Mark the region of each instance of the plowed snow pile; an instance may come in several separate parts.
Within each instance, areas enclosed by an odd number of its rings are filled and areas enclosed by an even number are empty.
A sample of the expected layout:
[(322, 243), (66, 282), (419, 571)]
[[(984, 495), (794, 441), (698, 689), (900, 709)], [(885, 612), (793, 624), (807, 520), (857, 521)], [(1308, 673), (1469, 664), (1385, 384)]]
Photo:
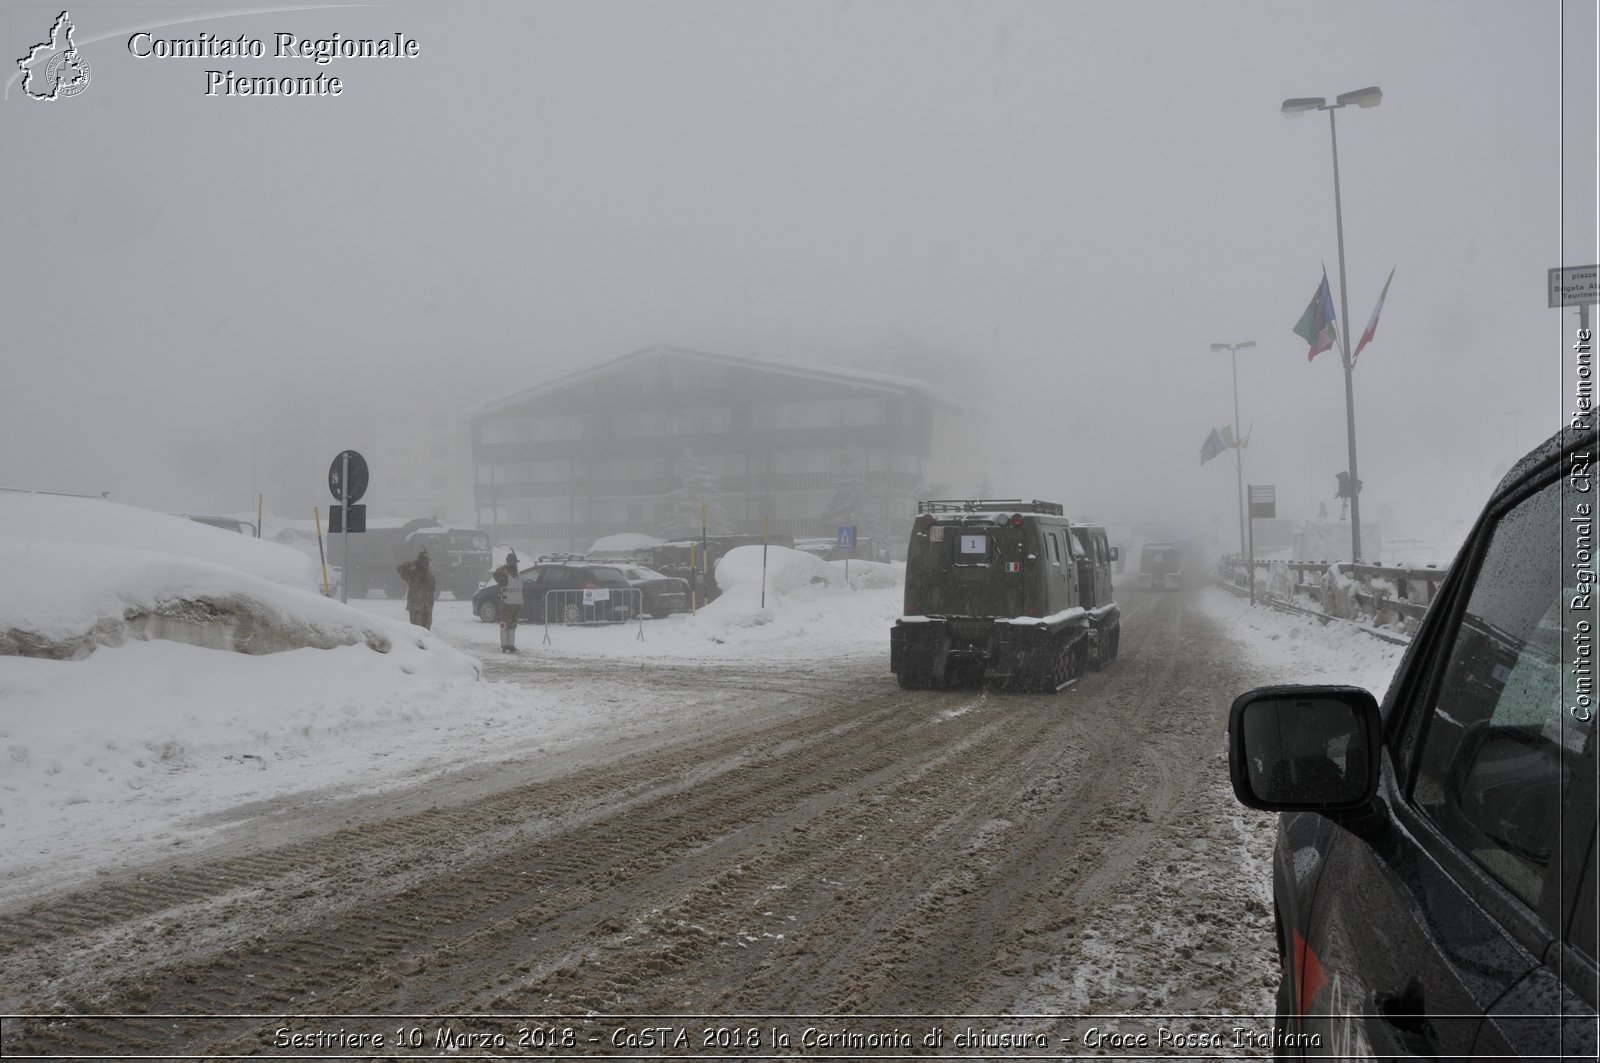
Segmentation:
[[(505, 693), (479, 681), (478, 662), (417, 627), (326, 599), (313, 592), (310, 563), (294, 550), (179, 518), (91, 499), (0, 493), (0, 757), (0, 842), (15, 873), (31, 862), (159, 832), (176, 816), (194, 813), (196, 788), (227, 803), (281, 792), (293, 777), (266, 778), (266, 765), (304, 757), (311, 751), (401, 721), (474, 710), (504, 712)], [(361, 773), (341, 758), (333, 778)]]

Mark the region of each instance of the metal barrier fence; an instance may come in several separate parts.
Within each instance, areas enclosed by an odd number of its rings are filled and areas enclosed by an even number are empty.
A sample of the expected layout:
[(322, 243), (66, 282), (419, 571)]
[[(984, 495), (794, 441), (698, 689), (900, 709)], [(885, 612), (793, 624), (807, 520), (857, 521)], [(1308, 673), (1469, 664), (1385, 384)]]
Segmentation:
[[(1379, 627), (1392, 628), (1408, 637), (1428, 609), (1449, 571), (1448, 567), (1391, 566), (1322, 562), (1255, 561), (1255, 585), (1270, 604), (1302, 605), (1308, 602), (1315, 608), (1308, 610), (1330, 618), (1371, 622)], [(1250, 586), (1245, 577), (1246, 564), (1235, 555), (1229, 555), (1219, 565), (1221, 575), (1228, 582), (1242, 589)]]
[(643, 641), (643, 595), (640, 589), (594, 588), (585, 589), (551, 590), (545, 594), (544, 643), (550, 643), (549, 630), (550, 625), (611, 625), (638, 622), (638, 639)]

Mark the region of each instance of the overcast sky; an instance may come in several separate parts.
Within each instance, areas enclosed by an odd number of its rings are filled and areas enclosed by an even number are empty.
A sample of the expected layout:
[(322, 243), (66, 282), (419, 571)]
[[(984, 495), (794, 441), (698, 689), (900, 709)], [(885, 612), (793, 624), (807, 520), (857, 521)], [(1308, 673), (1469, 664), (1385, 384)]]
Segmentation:
[[(25, 97), (13, 61), (47, 36), (60, 7), (7, 4), (1, 270), (0, 486), (94, 492), (167, 509), (250, 509), (247, 468), (226, 479), (191, 454), (250, 456), (240, 436), (271, 446), (274, 408), (286, 395), (372, 393), (397, 380), (471, 404), (656, 342), (799, 361), (869, 365), (885, 350), (930, 349), (969, 369), (971, 441), (1000, 493), (1052, 497), (1111, 521), (1161, 498), (1236, 537), (1232, 467), (1197, 458), (1206, 433), (1233, 420), (1229, 361), (1209, 344), (1255, 339), (1238, 363), (1249, 480), (1276, 483), (1286, 509), (1314, 509), (1346, 464), (1345, 389), (1336, 351), (1311, 362), (1293, 328), (1326, 268), (1339, 298), (1328, 117), (1283, 118), (1282, 100), (1381, 86), (1382, 106), (1337, 112), (1352, 335), (1359, 337), (1391, 266), (1397, 269), (1379, 330), (1353, 376), (1365, 507), (1439, 518), (1476, 511), (1497, 472), (1558, 426), (1571, 408), (1573, 312), (1547, 309), (1546, 269), (1596, 262), (1595, 0), (1377, 3), (1151, 2), (550, 1), (281, 7), (193, 22), (221, 5), (72, 4), (71, 16), (93, 79), (82, 94), (45, 104)], [(271, 56), (276, 34), (414, 37), (419, 57), (314, 63)], [(255, 76), (339, 76), (338, 98), (207, 98), (208, 68)], [(142, 29), (159, 38), (245, 35), (266, 41), (263, 59), (135, 58), (127, 38)]]

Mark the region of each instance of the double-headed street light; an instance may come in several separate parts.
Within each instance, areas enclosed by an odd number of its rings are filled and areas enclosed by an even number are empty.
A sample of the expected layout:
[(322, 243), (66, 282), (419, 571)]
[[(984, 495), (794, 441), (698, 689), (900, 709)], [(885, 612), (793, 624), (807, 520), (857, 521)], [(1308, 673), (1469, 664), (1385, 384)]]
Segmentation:
[[(1246, 558), (1246, 542), (1242, 467), (1243, 431), (1240, 421), (1237, 388), (1237, 367), (1236, 354), (1238, 350), (1256, 347), (1254, 340), (1232, 344), (1222, 343), (1211, 343), (1210, 348), (1212, 352), (1230, 351), (1233, 372), (1234, 434), (1234, 444), (1238, 485), (1238, 504), (1240, 535), (1240, 556), (1242, 560)], [(1253, 574), (1250, 578), (1253, 587)]]
[[(1366, 109), (1381, 103), (1382, 93), (1378, 87), (1368, 87), (1339, 95), (1331, 105), (1323, 98), (1292, 98), (1284, 101), (1280, 109), (1286, 117), (1297, 117), (1310, 110), (1328, 111), (1332, 149), (1339, 269), (1340, 307), (1344, 327), (1337, 329), (1342, 342), (1342, 357), (1346, 389), (1349, 479), (1353, 488), (1358, 482), (1351, 355), (1350, 350), (1348, 305), (1336, 133), (1334, 114), (1336, 110), (1353, 104)], [(1352, 561), (1361, 561), (1359, 491), (1351, 491)]]

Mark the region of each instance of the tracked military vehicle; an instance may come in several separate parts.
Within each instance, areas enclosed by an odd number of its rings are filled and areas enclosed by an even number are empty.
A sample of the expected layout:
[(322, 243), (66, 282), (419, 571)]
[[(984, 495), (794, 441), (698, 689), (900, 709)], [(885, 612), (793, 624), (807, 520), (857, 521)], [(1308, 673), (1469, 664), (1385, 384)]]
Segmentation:
[(990, 678), (1017, 688), (1054, 693), (1088, 670), (1101, 668), (1117, 656), (1121, 613), (1113, 598), (1112, 563), (1118, 558), (1101, 525), (1075, 523), (1064, 516), (1062, 505), (1049, 501), (981, 500), (924, 500), (914, 521), (907, 553), (904, 613), (891, 630), (891, 667), (902, 687), (939, 687)]

